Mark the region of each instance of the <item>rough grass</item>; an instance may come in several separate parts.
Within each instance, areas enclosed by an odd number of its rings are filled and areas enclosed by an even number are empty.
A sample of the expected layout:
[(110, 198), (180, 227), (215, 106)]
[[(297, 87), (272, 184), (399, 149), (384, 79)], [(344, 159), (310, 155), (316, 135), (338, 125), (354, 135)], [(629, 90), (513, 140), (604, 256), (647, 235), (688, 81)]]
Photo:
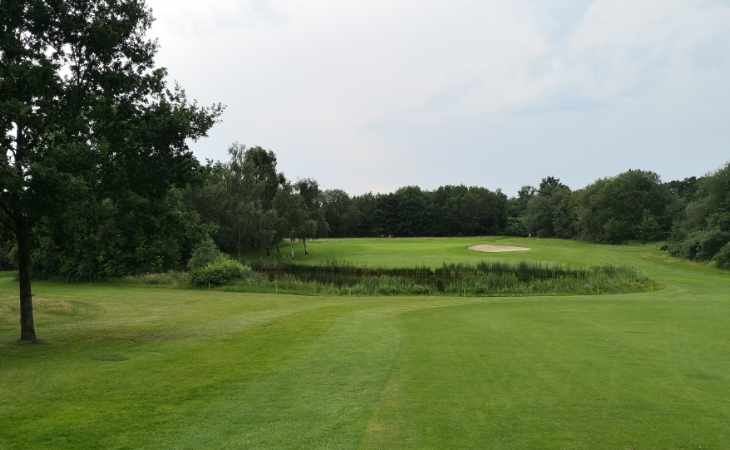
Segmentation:
[(280, 262), (259, 262), (252, 266), (259, 276), (251, 277), (226, 290), (300, 293), (338, 295), (379, 295), (383, 296), (412, 295), (481, 296), (510, 296), (573, 294), (597, 295), (644, 291), (655, 287), (654, 283), (634, 269), (628, 267), (604, 266), (585, 268), (571, 268), (563, 265), (523, 262), (516, 264), (483, 261), (476, 264), (450, 263), (434, 268), (425, 266), (392, 268), (358, 266), (333, 260), (323, 265), (308, 265)]
[(469, 245), (498, 241), (475, 239), (329, 241), (312, 243), (313, 257), (296, 262), (317, 265), (334, 258), (380, 267), (439, 266), (443, 263), (530, 260), (579, 266), (612, 264), (634, 266), (664, 287), (659, 291), (616, 295), (507, 298), (394, 297), (380, 298), (269, 295), (102, 284), (76, 285), (37, 283), (38, 331), (46, 343), (34, 346), (17, 345), (17, 292), (12, 275), (0, 277), (0, 449), (31, 449), (367, 448), (421, 449), (466, 448), (529, 449), (722, 449), (730, 440), (730, 274), (669, 257), (650, 246), (609, 247), (562, 241), (509, 239), (498, 242), (533, 248), (525, 254), (479, 254), (466, 250)]

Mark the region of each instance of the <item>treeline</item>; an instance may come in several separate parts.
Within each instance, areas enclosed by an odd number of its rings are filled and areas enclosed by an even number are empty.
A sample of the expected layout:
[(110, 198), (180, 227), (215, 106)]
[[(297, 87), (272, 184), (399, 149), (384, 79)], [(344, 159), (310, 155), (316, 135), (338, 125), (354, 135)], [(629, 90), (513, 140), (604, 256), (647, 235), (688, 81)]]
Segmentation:
[(633, 170), (614, 177), (601, 179), (581, 190), (573, 191), (555, 177), (546, 177), (537, 187), (527, 186), (521, 188), (516, 197), (509, 198), (498, 190), (494, 192), (478, 187), (444, 186), (432, 191), (424, 191), (417, 187), (402, 188), (393, 193), (350, 197), (341, 190), (325, 191), (321, 197), (321, 208), (330, 230), (330, 235), (336, 237), (478, 235), (500, 234), (516, 236), (550, 237), (580, 239), (595, 242), (616, 244), (631, 241), (657, 241), (669, 239), (676, 222), (691, 200), (690, 193), (696, 192), (703, 181), (695, 178), (664, 184), (656, 173)]
[[(77, 189), (57, 214), (45, 217), (34, 226), (33, 256), (35, 276), (85, 280), (185, 269), (196, 248), (213, 243), (224, 252), (238, 257), (252, 253), (291, 255), (295, 244), (307, 247), (308, 239), (328, 237), (386, 237), (502, 235), (563, 238), (615, 244), (633, 241), (665, 241), (672, 255), (730, 266), (730, 165), (706, 177), (664, 182), (653, 172), (632, 170), (617, 176), (601, 179), (575, 192), (557, 178), (547, 177), (537, 186), (525, 186), (511, 199), (501, 192), (473, 186), (443, 186), (431, 191), (410, 185), (389, 193), (352, 196), (341, 190), (322, 190), (313, 179), (289, 180), (278, 170), (276, 154), (260, 147), (248, 148), (236, 144), (230, 148), (228, 161), (199, 163), (191, 158), (184, 167), (177, 167), (169, 188), (154, 195), (137, 195), (134, 180), (124, 180), (124, 189), (95, 190)], [(0, 250), (0, 266), (11, 268), (15, 257), (12, 238), (5, 233)]]
[(700, 261), (713, 261), (723, 268), (730, 269), (730, 163), (722, 169), (700, 180), (682, 183), (669, 183), (676, 195), (683, 199), (683, 207), (676, 218), (670, 242), (666, 247), (672, 255)]
[(419, 236), (449, 236), (498, 234), (504, 230), (508, 219), (508, 198), (500, 191), (494, 192), (482, 187), (450, 186), (441, 187), (433, 191), (427, 191), (415, 186), (403, 187), (392, 193), (382, 194), (368, 194), (352, 197), (340, 190), (325, 191), (320, 198), (323, 215), (329, 226), (329, 235), (333, 237), (398, 236), (408, 237)]

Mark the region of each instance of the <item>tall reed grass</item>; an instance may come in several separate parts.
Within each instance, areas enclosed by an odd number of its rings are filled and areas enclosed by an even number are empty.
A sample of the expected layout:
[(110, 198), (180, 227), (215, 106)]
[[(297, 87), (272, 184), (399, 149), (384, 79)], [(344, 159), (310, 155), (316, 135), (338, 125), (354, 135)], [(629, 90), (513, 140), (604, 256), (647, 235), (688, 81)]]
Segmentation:
[(440, 267), (384, 268), (365, 267), (334, 261), (317, 266), (282, 263), (259, 262), (251, 265), (257, 275), (228, 288), (232, 290), (248, 290), (262, 292), (277, 292), (338, 295), (436, 295), (459, 296), (489, 296), (557, 294), (609, 294), (650, 290), (656, 287), (652, 281), (633, 268), (614, 266), (605, 266), (577, 269), (564, 266), (524, 262), (517, 264), (494, 262), (482, 262), (476, 265), (458, 264), (445, 264)]

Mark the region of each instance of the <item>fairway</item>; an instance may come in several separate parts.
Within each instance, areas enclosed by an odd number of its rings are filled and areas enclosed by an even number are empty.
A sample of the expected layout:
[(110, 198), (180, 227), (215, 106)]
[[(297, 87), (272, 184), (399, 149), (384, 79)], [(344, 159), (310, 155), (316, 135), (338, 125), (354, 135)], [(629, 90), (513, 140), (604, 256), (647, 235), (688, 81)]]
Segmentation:
[[(422, 449), (479, 448), (512, 449), (722, 449), (730, 444), (730, 274), (711, 267), (669, 257), (654, 245), (607, 246), (552, 239), (488, 238), (425, 238), (421, 239), (352, 239), (312, 241), (309, 257), (297, 254), (299, 264), (319, 264), (334, 260), (379, 267), (438, 266), (445, 262), (535, 261), (579, 267), (610, 264), (635, 267), (660, 285), (654, 292), (593, 296), (545, 296), (494, 298), (425, 297), (328, 297), (243, 293), (130, 286), (122, 284), (68, 284), (41, 282), (34, 284), (40, 345), (17, 344), (18, 291), (13, 273), (0, 276), (0, 449), (201, 449), (205, 448)], [(481, 244), (530, 248), (526, 252), (480, 253), (468, 249)]]

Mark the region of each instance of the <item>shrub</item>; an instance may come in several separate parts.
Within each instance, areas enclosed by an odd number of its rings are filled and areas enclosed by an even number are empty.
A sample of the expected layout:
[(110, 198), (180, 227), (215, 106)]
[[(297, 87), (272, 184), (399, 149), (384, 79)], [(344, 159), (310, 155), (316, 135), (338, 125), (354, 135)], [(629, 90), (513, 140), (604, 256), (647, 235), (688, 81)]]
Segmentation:
[(671, 254), (682, 257), (694, 260), (707, 261), (712, 260), (730, 240), (730, 232), (726, 232), (721, 230), (713, 229), (693, 232), (683, 240), (672, 244), (669, 248)]
[(245, 277), (251, 274), (251, 269), (237, 261), (225, 256), (220, 256), (219, 258), (205, 266), (191, 271), (191, 281), (194, 286), (201, 287), (207, 287), (220, 286)]
[(726, 243), (715, 256), (713, 260), (720, 268), (726, 269), (730, 269), (730, 242)]
[(697, 259), (704, 260), (711, 260), (730, 241), (730, 232), (714, 229), (705, 232), (701, 244), (699, 251), (697, 255)]
[(193, 253), (191, 258), (188, 263), (188, 268), (191, 270), (195, 270), (200, 269), (216, 261), (221, 257), (221, 253), (215, 243), (210, 237), (206, 237), (203, 241), (198, 244)]

